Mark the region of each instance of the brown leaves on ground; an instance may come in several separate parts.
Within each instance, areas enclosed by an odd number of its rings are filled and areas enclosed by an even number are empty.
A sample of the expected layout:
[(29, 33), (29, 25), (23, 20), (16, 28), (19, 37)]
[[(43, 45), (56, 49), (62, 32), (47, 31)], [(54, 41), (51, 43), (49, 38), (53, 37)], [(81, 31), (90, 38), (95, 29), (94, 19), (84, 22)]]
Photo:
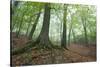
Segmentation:
[[(19, 65), (17, 66), (22, 65), (30, 65), (45, 64), (50, 64), (65, 63), (69, 63), (80, 62), (95, 61), (96, 61), (96, 47), (94, 46), (84, 47), (86, 46), (75, 44), (71, 44), (70, 47), (67, 48), (70, 50), (60, 49), (33, 49), (37, 47), (32, 47), (31, 50), (28, 51), (21, 54), (15, 55), (12, 56), (12, 65)], [(12, 48), (19, 48), (25, 46), (24, 44), (28, 41), (28, 38), (27, 38), (23, 36), (24, 37), (16, 38), (11, 39), (13, 40), (12, 44), (14, 47)], [(13, 43), (14, 41), (16, 43)]]
[(86, 49), (82, 49), (83, 54), (79, 52), (81, 52), (81, 50), (77, 52), (77, 50), (70, 50), (56, 49), (51, 49), (53, 50), (49, 49), (50, 50), (43, 49), (39, 50), (35, 49), (32, 50), (29, 52), (14, 56), (13, 56), (12, 60), (12, 64), (15, 65), (23, 65), (34, 64), (32, 65), (41, 64), (49, 64), (64, 63), (69, 63), (80, 62), (95, 61), (96, 61), (96, 56), (94, 55), (95, 56), (90, 56), (89, 52), (88, 54), (83, 52), (87, 50)]
[(69, 50), (75, 53), (80, 55), (80, 57), (81, 55), (83, 59), (81, 60), (85, 61), (83, 60), (91, 61), (95, 61), (96, 59), (96, 46), (92, 46), (86, 47), (82, 45), (75, 44), (71, 44), (69, 48)]
[(30, 41), (31, 40), (27, 39), (29, 38), (24, 35), (20, 35), (17, 39), (16, 34), (17, 33), (12, 33), (11, 43), (12, 49), (16, 48), (20, 48), (24, 46), (25, 46), (26, 43)]

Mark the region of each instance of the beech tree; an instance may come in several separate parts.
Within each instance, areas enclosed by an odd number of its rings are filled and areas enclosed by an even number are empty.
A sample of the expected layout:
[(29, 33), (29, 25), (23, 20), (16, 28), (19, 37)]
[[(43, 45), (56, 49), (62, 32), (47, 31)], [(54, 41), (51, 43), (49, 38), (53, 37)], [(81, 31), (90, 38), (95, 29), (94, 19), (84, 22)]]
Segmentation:
[(67, 41), (66, 36), (66, 31), (67, 25), (66, 27), (67, 19), (66, 21), (67, 11), (67, 5), (64, 4), (64, 8), (63, 19), (63, 30), (61, 42), (61, 46), (64, 48), (66, 48), (66, 39)]
[(43, 24), (39, 37), (38, 37), (36, 42), (44, 47), (51, 48), (51, 44), (49, 38), (49, 31), (50, 17), (50, 4), (48, 3), (47, 2), (44, 6), (44, 13)]

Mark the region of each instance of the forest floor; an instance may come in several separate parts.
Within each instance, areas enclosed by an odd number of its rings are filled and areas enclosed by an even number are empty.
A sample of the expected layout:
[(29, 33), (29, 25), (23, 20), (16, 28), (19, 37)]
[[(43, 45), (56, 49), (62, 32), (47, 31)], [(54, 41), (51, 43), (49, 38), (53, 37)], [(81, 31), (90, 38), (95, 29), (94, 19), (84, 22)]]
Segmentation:
[[(17, 66), (22, 65), (33, 65), (48, 64), (53, 64), (64, 63), (68, 63), (83, 62), (96, 61), (96, 46), (92, 46), (86, 47), (82, 45), (76, 44), (71, 44), (70, 47), (67, 48), (70, 50), (62, 49), (34, 49), (37, 47), (33, 47), (26, 51), (26, 52), (16, 55), (12, 55), (11, 57), (12, 65), (19, 65)], [(27, 37), (23, 36), (22, 36), (19, 38), (15, 38), (13, 34), (12, 39), (12, 44), (11, 42), (12, 46), (12, 49), (16, 48), (20, 48), (26, 45), (24, 44), (27, 43), (29, 41)]]

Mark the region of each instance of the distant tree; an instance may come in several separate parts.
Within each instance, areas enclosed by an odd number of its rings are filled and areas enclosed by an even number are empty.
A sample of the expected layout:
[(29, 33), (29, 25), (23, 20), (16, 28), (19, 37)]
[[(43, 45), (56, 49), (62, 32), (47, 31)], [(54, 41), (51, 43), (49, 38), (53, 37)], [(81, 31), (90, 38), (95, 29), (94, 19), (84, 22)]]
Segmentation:
[(67, 13), (67, 5), (64, 4), (64, 8), (63, 19), (63, 30), (62, 34), (61, 45), (63, 48), (67, 48), (66, 45), (66, 39), (67, 41), (66, 36), (67, 38), (66, 33), (66, 28), (67, 28), (66, 24), (67, 20), (66, 21)]
[(70, 24), (70, 26), (68, 36), (68, 45), (70, 45), (70, 38), (72, 29), (73, 23), (72, 21)]
[(87, 28), (87, 21), (86, 17), (88, 16), (87, 12), (87, 8), (84, 8), (84, 6), (81, 12), (82, 13), (81, 16), (82, 23), (84, 31), (85, 43), (88, 47), (88, 41)]
[(18, 37), (20, 33), (20, 32), (22, 29), (22, 27), (24, 19), (25, 14), (27, 10), (25, 10), (22, 15), (22, 18), (20, 20), (19, 27), (17, 33), (16, 37), (17, 36)]
[(76, 38), (74, 30), (72, 28), (72, 32), (74, 43), (76, 43)]

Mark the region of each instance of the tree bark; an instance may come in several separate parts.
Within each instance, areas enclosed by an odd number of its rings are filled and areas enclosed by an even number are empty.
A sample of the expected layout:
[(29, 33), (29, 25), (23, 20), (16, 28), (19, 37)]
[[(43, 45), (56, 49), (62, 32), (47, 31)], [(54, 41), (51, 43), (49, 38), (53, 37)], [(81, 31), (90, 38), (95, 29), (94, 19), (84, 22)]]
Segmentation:
[(19, 37), (20, 31), (21, 31), (23, 22), (24, 16), (27, 11), (27, 9), (23, 12), (22, 17), (19, 24), (19, 28), (17, 32), (17, 35), (15, 36)]
[(86, 21), (86, 18), (82, 17), (82, 22), (84, 31), (85, 43), (87, 47), (88, 45), (88, 41), (87, 32), (86, 23), (85, 19)]
[(68, 39), (68, 45), (70, 45), (70, 37), (72, 29), (73, 23), (74, 22), (71, 22), (69, 30)]
[(72, 33), (74, 41), (75, 44), (76, 42), (76, 38), (74, 30), (72, 28)]
[(32, 39), (33, 34), (36, 28), (36, 26), (38, 22), (40, 16), (40, 12), (39, 12), (35, 21), (35, 22), (32, 27), (31, 31), (29, 35), (29, 39)]
[(16, 35), (18, 38), (22, 27), (23, 21), (24, 17), (23, 19), (24, 15), (23, 13), (22, 18), (20, 22), (19, 27), (19, 28), (17, 32), (17, 35)]
[(46, 48), (44, 47), (49, 48), (51, 47), (51, 46), (49, 38), (49, 31), (50, 17), (50, 4), (48, 3), (46, 3), (44, 7), (44, 13), (43, 24), (39, 37), (37, 39), (36, 43), (40, 44), (41, 47)]
[[(31, 25), (32, 18), (36, 15), (37, 15), (37, 17), (33, 25), (30, 33), (29, 34), (30, 34), (29, 37), (31, 37), (32, 37), (34, 32), (36, 28), (36, 26), (38, 22), (40, 15), (41, 11), (40, 13), (41, 9), (40, 8), (39, 12), (30, 16), (31, 20), (30, 18), (29, 22), (26, 32), (26, 36), (27, 34), (28, 36), (28, 31)], [(30, 39), (31, 39), (32, 38), (30, 38)]]
[(67, 41), (66, 36), (66, 27), (67, 29), (66, 23), (67, 19), (66, 21), (67, 12), (67, 8), (65, 4), (64, 3), (64, 7), (63, 20), (63, 30), (61, 42), (61, 46), (64, 48), (66, 48), (66, 39)]

